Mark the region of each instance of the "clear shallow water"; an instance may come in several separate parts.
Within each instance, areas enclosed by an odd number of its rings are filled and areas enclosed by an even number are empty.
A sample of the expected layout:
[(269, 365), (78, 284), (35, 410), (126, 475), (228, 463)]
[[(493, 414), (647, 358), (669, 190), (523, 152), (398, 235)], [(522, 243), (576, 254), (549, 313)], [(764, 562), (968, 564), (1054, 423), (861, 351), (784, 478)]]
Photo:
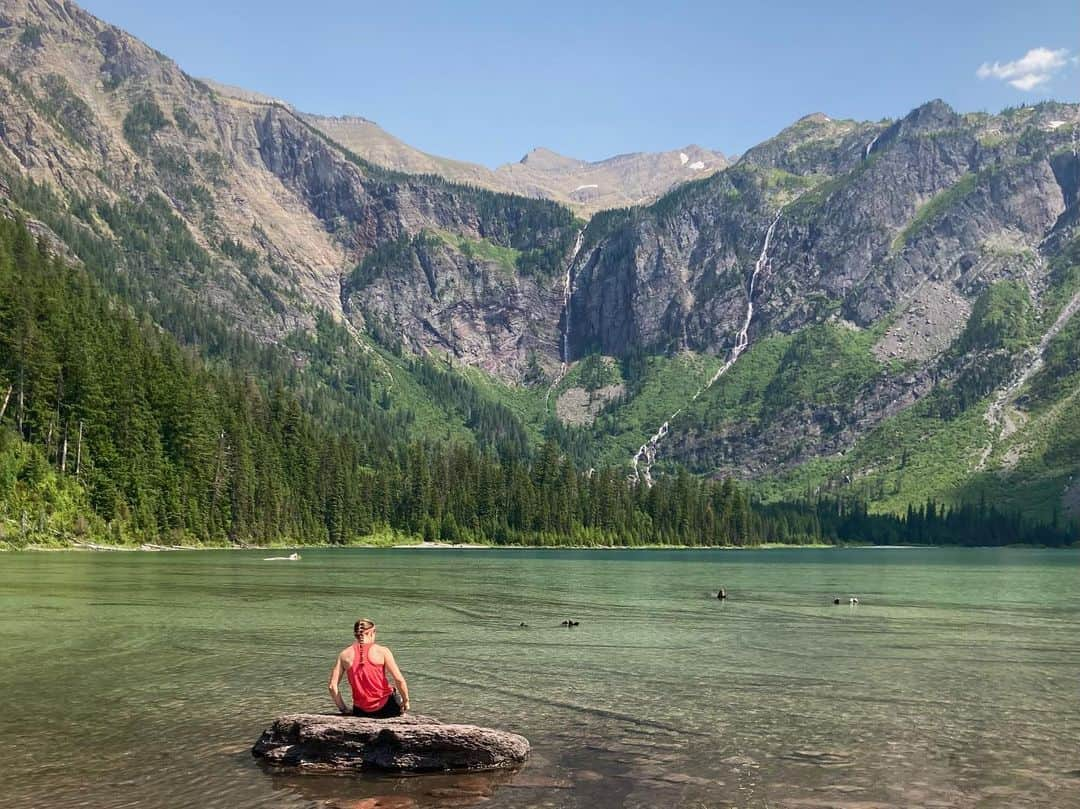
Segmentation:
[[(261, 561), (266, 552), (88, 553), (0, 555), (0, 807), (344, 807), (355, 809), (468, 806), (639, 807), (1080, 807), (1080, 552), (1007, 549), (829, 549), (782, 551), (554, 551), (308, 550), (299, 563)], [(514, 774), (445, 777), (367, 778), (276, 774), (260, 768), (248, 752), (263, 727), (279, 712), (329, 710), (324, 683), (337, 651), (349, 643), (352, 620), (373, 616), (409, 680), (415, 712), (514, 730), (533, 741), (533, 758)], [(858, 607), (830, 603), (851, 593), (861, 598)], [(711, 596), (723, 585), (731, 595), (723, 604)], [(558, 626), (565, 617), (582, 621), (572, 631)]]

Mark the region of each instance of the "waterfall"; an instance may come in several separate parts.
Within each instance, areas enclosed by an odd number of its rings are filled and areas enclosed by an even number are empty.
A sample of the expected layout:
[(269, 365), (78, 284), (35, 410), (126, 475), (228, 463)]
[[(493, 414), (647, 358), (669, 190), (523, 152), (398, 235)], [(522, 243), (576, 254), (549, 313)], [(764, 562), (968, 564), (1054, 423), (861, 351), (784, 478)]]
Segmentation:
[(1050, 328), (1045, 332), (1037, 345), (1027, 353), (1031, 360), (997, 394), (984, 415), (984, 419), (991, 429), (991, 433), (988, 443), (984, 446), (979, 459), (975, 466), (976, 471), (983, 471), (998, 441), (1005, 439), (1014, 433), (1017, 427), (1008, 417), (1006, 409), (1015, 399), (1019, 392), (1044, 365), (1046, 352), (1050, 343), (1062, 330), (1071, 318), (1080, 311), (1080, 292), (1077, 292), (1063, 308)]
[(562, 332), (560, 338), (560, 358), (561, 364), (559, 372), (549, 386), (545, 398), (545, 407), (549, 400), (552, 392), (566, 375), (570, 362), (571, 309), (573, 289), (572, 271), (583, 244), (586, 226), (578, 231), (573, 249), (566, 265), (564, 274)]
[[(753, 297), (759, 275), (768, 264), (768, 253), (774, 233), (783, 211), (777, 211), (765, 234), (761, 251), (755, 264), (747, 286), (747, 306), (743, 325), (736, 335), (735, 343), (726, 361), (713, 375), (705, 385), (698, 389), (688, 402), (694, 402), (730, 369), (749, 345), (748, 331), (754, 314)], [(634, 455), (631, 462), (633, 470), (630, 476), (631, 480), (636, 483), (642, 480), (650, 487), (653, 482), (651, 471), (660, 442), (669, 434), (671, 422), (685, 410), (685, 406), (675, 411)]]
[(882, 133), (878, 132), (872, 139), (865, 148), (864, 153), (864, 160), (869, 158), (872, 149), (878, 140)]
[(564, 305), (563, 327), (561, 341), (561, 352), (562, 372), (564, 375), (570, 361), (570, 348), (569, 344), (571, 324), (572, 280), (571, 273), (575, 262), (583, 244), (585, 229), (581, 228), (578, 232), (571, 256), (567, 263), (564, 278), (564, 289), (563, 293)]

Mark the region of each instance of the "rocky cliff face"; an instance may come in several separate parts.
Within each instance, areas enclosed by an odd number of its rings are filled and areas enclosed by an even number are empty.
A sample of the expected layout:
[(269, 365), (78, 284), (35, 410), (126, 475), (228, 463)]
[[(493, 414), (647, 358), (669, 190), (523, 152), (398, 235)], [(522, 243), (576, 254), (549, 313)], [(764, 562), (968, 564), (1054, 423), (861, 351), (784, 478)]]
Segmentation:
[[(634, 342), (649, 347), (720, 351), (736, 330), (745, 299), (745, 283), (773, 214), (781, 212), (766, 274), (758, 288), (756, 331), (793, 330), (835, 309), (863, 327), (874, 323), (930, 279), (953, 278), (968, 295), (1010, 271), (1008, 262), (982, 256), (995, 245), (1010, 243), (1018, 254), (1038, 246), (1054, 230), (1076, 192), (1068, 178), (1075, 169), (1069, 157), (1071, 130), (1048, 128), (1056, 116), (1076, 117), (1075, 106), (1033, 111), (1020, 123), (1001, 118), (960, 117), (940, 102), (932, 102), (888, 127), (837, 123), (816, 117), (804, 119), (779, 137), (748, 152), (736, 166), (711, 179), (680, 189), (648, 209), (603, 217), (590, 226), (588, 244), (575, 265), (574, 344), (578, 355), (593, 347), (615, 355)], [(1024, 138), (1046, 140), (1037, 150), (1022, 142)], [(994, 140), (1003, 128), (1012, 134)]]
[[(740, 338), (738, 363), (685, 403), (658, 446), (659, 458), (685, 461), (701, 473), (761, 477), (850, 453), (883, 425), (925, 404), (944, 423), (998, 398), (985, 422), (997, 428), (1034, 415), (1019, 412), (1033, 369), (1064, 367), (1054, 353), (1072, 327), (1048, 331), (1060, 311), (1076, 304), (1080, 107), (1050, 103), (992, 114), (959, 114), (936, 100), (895, 121), (869, 123), (809, 115), (711, 176), (681, 185), (652, 204), (599, 212), (586, 224), (558, 204), (380, 168), (335, 142), (336, 132), (274, 101), (214, 91), (147, 46), (68, 3), (51, 0), (5, 0), (0, 7), (0, 170), (7, 211), (20, 205), (60, 210), (42, 234), (77, 251), (85, 236), (117, 246), (117, 270), (148, 298), (167, 292), (226, 315), (233, 327), (266, 342), (309, 331), (321, 312), (391, 347), (449, 357), (516, 384), (540, 369), (562, 380), (563, 344), (571, 361), (589, 354), (731, 357)], [(526, 193), (588, 202), (589, 176), (613, 178), (649, 197), (676, 173), (702, 175), (709, 156), (690, 149), (659, 156), (629, 155), (589, 165), (539, 149), (505, 171)], [(643, 387), (632, 382), (600, 409), (594, 445), (618, 439), (628, 423), (645, 440), (644, 405), (624, 420)], [(1009, 454), (975, 452), (975, 463), (1018, 463), (1035, 439)], [(989, 340), (1019, 318), (1028, 324), (1011, 337)]]
[(533, 357), (550, 368), (559, 351), (559, 323), (562, 298), (551, 275), (528, 276), (518, 271), (515, 262), (521, 254), (511, 250), (498, 250), (491, 242), (452, 234), (445, 230), (426, 230), (414, 237), (405, 236), (370, 255), (344, 283), (343, 296), (350, 319), (388, 345), (399, 343), (413, 353), (422, 354), (433, 351), (499, 376), (511, 372), (516, 380), (523, 377)]
[(927, 104), (892, 124), (856, 124), (812, 115), (744, 156), (738, 164), (712, 178), (677, 190), (649, 208), (595, 217), (573, 268), (572, 349), (575, 357), (594, 351), (617, 355), (636, 345), (650, 352), (696, 351), (723, 355), (730, 351), (747, 311), (748, 282), (772, 218), (780, 213), (763, 269), (755, 280), (750, 341), (831, 321), (858, 332), (880, 331), (875, 353), (882, 362), (882, 375), (849, 400), (799, 404), (759, 422), (720, 424), (708, 420), (673, 431), (665, 451), (707, 472), (761, 475), (845, 450), (877, 425), (959, 374), (957, 363), (942, 366), (978, 296), (998, 281), (1018, 281), (1038, 307), (1050, 285), (1049, 261), (1073, 232), (1077, 209), (1075, 134), (1080, 118), (1077, 106), (1051, 104), (995, 115), (960, 116), (940, 101)]
[[(226, 97), (188, 76), (161, 54), (68, 3), (10, 0), (4, 3), (0, 28), (0, 159), (10, 176), (34, 179), (54, 189), (82, 226), (104, 238), (124, 240), (118, 224), (98, 210), (99, 204), (121, 205), (138, 222), (150, 206), (162, 224), (191, 239), (198, 261), (178, 261), (185, 269), (174, 280), (196, 300), (223, 311), (239, 327), (262, 339), (279, 339), (294, 330), (310, 328), (319, 310), (364, 327), (371, 318), (349, 306), (356, 290), (346, 283), (354, 269), (377, 248), (432, 231), (509, 251), (529, 272), (509, 271), (521, 296), (492, 295), (490, 286), (472, 282), (500, 265), (481, 252), (464, 263), (449, 250), (425, 255), (430, 271), (441, 277), (458, 274), (457, 294), (482, 296), (456, 302), (475, 312), (476, 330), (491, 322), (504, 329), (496, 355), (474, 353), (469, 357), (509, 380), (515, 380), (530, 350), (541, 348), (540, 362), (557, 363), (557, 333), (560, 293), (552, 281), (578, 230), (569, 211), (551, 203), (497, 194), (384, 170), (352, 156), (282, 105)], [(424, 324), (423, 305), (393, 310), (399, 318), (388, 326), (417, 350), (455, 350)], [(399, 284), (411, 267), (384, 268)], [(518, 318), (521, 302), (529, 302), (531, 317)]]

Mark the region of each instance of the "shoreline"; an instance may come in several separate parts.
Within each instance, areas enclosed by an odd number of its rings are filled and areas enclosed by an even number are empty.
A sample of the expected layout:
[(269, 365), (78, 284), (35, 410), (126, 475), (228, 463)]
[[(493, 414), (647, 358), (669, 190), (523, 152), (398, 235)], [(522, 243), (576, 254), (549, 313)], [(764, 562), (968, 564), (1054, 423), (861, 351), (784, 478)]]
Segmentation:
[(768, 543), (753, 545), (677, 545), (655, 544), (629, 545), (587, 545), (573, 544), (563, 545), (472, 543), (455, 543), (436, 541), (414, 541), (405, 540), (398, 542), (359, 542), (350, 544), (298, 543), (259, 545), (228, 545), (220, 544), (182, 545), (164, 545), (153, 543), (145, 543), (126, 545), (108, 545), (100, 543), (73, 541), (64, 544), (30, 545), (20, 548), (0, 544), (0, 552), (91, 552), (95, 553), (124, 552), (155, 553), (193, 551), (225, 551), (302, 552), (306, 549), (373, 550), (631, 550), (760, 550), (806, 548), (821, 549), (852, 547), (876, 547), (865, 543), (830, 544), (826, 543), (794, 544)]
[[(67, 545), (29, 545), (23, 548), (0, 547), (0, 552), (27, 552), (148, 553), (210, 551), (251, 551), (274, 552), (335, 549), (364, 551), (373, 550), (544, 550), (552, 551), (577, 550), (695, 550), (710, 551), (743, 550), (818, 549), (873, 547), (865, 544), (766, 544), (741, 546), (731, 545), (564, 545), (504, 544), (415, 542), (388, 544), (345, 544), (248, 545), (244, 546), (204, 545), (157, 546), (71, 544)], [(895, 547), (920, 547), (916, 546), (890, 546)]]
[(872, 543), (853, 543), (831, 544), (823, 543), (801, 544), (766, 543), (755, 545), (563, 545), (456, 543), (420, 541), (392, 543), (251, 545), (240, 546), (220, 545), (158, 545), (150, 542), (137, 545), (105, 545), (94, 543), (72, 543), (64, 545), (31, 545), (21, 548), (0, 545), (0, 553), (41, 552), (134, 553), (157, 553), (195, 551), (249, 551), (272, 552), (336, 549), (341, 550), (445, 550), (468, 551), (509, 550), (577, 551), (755, 551), (802, 549), (860, 549), (893, 550), (946, 548), (1015, 548), (1080, 550), (1080, 545), (1075, 544), (1059, 547), (1029, 544), (1015, 544), (999, 546), (933, 545), (876, 545)]

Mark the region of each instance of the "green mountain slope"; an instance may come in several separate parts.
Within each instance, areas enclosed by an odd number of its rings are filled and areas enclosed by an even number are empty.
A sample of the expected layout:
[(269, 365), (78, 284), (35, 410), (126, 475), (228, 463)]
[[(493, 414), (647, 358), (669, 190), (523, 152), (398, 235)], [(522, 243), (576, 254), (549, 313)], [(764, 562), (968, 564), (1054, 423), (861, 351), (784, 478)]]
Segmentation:
[[(147, 335), (158, 330), (199, 374), (221, 375), (218, 410), (205, 417), (216, 430), (240, 379), (264, 400), (292, 399), (319, 435), (351, 437), (357, 448), (347, 494), (365, 502), (347, 530), (328, 524), (325, 488), (295, 496), (297, 510), (268, 535), (356, 536), (375, 524), (428, 534), (448, 532), (523, 536), (552, 528), (536, 503), (501, 521), (471, 515), (476, 495), (445, 505), (370, 506), (373, 495), (362, 468), (423, 446), (410, 471), (429, 453), (460, 452), (475, 473), (490, 461), (511, 478), (553, 452), (589, 478), (620, 516), (600, 525), (582, 512), (572, 525), (666, 541), (686, 533), (651, 524), (663, 499), (624, 483), (642, 462), (683, 498), (712, 497), (711, 481), (740, 478), (770, 504), (808, 496), (864, 499), (872, 510), (905, 514), (912, 503), (998, 503), (1062, 523), (1076, 515), (1076, 329), (1080, 163), (1075, 150), (1080, 107), (1052, 102), (990, 114), (961, 114), (934, 100), (893, 121), (861, 122), (808, 115), (711, 177), (681, 186), (651, 205), (598, 213), (586, 224), (563, 206), (386, 169), (359, 157), (280, 103), (224, 96), (182, 72), (169, 58), (73, 5), (9, 0), (0, 32), (0, 203), (5, 218), (23, 217), (46, 251), (83, 273)], [(174, 529), (202, 538), (253, 535), (252, 523), (202, 515), (176, 521), (174, 504), (207, 496), (170, 479), (167, 464), (148, 449), (146, 484), (126, 482), (119, 467), (84, 489), (95, 513), (109, 522), (105, 477), (124, 490), (121, 525), (157, 534)], [(32, 432), (16, 431), (56, 469), (56, 433), (67, 398), (50, 388)], [(28, 470), (35, 452), (19, 444), (12, 463)], [(168, 430), (147, 430), (149, 445)], [(802, 525), (792, 535), (821, 534)]]

